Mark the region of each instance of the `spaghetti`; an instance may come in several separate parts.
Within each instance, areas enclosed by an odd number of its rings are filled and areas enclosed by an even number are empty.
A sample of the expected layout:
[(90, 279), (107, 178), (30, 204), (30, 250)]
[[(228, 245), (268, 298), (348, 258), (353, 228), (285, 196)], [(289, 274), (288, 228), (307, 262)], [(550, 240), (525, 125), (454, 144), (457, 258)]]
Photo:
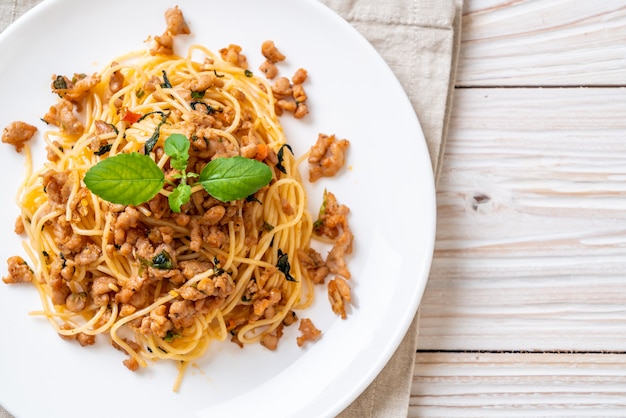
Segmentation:
[[(313, 303), (314, 285), (323, 283), (329, 272), (338, 275), (327, 284), (332, 309), (344, 319), (350, 299), (349, 272), (343, 257), (352, 251), (352, 236), (347, 221), (348, 207), (338, 204), (332, 192), (325, 193), (323, 208), (315, 222), (307, 209), (307, 196), (298, 168), (306, 159), (325, 175), (334, 175), (343, 163), (348, 141), (321, 134), (311, 152), (297, 159), (292, 155), (277, 115), (286, 110), (301, 118), (308, 112), (302, 83), (307, 73), (301, 69), (286, 86), (283, 79), (273, 85), (247, 70), (245, 57), (235, 44), (216, 53), (200, 45), (191, 46), (184, 57), (162, 49), (171, 46), (171, 34), (188, 33), (179, 9), (167, 10), (168, 32), (156, 39), (159, 48), (120, 56), (98, 75), (53, 76), (52, 90), (61, 98), (42, 119), (60, 128), (43, 133), (49, 156), (41, 169), (34, 169), (27, 141), (36, 129), (17, 121), (3, 131), (3, 140), (26, 152), (27, 172), (16, 202), (22, 210), (15, 229), (28, 235), (25, 248), (34, 265), (33, 270), (18, 256), (10, 257), (8, 283), (31, 281), (39, 292), (43, 309), (33, 314), (45, 316), (63, 338), (77, 340), (82, 345), (93, 345), (97, 335), (108, 335), (113, 345), (129, 355), (124, 364), (133, 371), (153, 360), (166, 359), (178, 361), (179, 375), (174, 387), (177, 391), (186, 367), (205, 352), (211, 342), (229, 338), (238, 345), (258, 343), (275, 350), (284, 328), (298, 321), (295, 311), (305, 309)], [(138, 204), (110, 203), (87, 186), (85, 176), (93, 167), (112, 157), (140, 154), (147, 156), (166, 180), (158, 193)], [(261, 162), (271, 169), (271, 180), (247, 197), (223, 201), (209, 194), (196, 175), (213, 160), (234, 157)], [(170, 136), (188, 141), (183, 170), (167, 148)], [(310, 246), (314, 233), (327, 236), (333, 246), (326, 261)], [(307, 317), (300, 321), (299, 346), (321, 334)], [(262, 67), (275, 69), (276, 56), (285, 58), (267, 41), (263, 53), (269, 59)], [(171, 200), (181, 182), (189, 185), (189, 195), (173, 207)]]
[[(123, 362), (131, 371), (147, 365), (148, 360), (176, 360), (180, 370), (175, 386), (176, 391), (186, 367), (205, 352), (211, 341), (228, 339), (240, 345), (258, 343), (274, 350), (285, 327), (297, 321), (295, 311), (308, 308), (313, 301), (315, 283), (322, 283), (330, 270), (311, 244), (314, 228), (330, 228), (349, 254), (353, 238), (345, 222), (347, 207), (338, 205), (330, 193), (327, 211), (337, 207), (333, 225), (316, 224), (307, 209), (307, 197), (298, 168), (308, 155), (295, 159), (288, 146), (277, 115), (278, 101), (287, 101), (270, 83), (240, 66), (244, 57), (234, 45), (217, 54), (200, 45), (192, 45), (184, 57), (141, 50), (118, 58), (97, 75), (53, 76), (53, 90), (61, 97), (43, 119), (61, 129), (44, 132), (49, 157), (43, 167), (35, 172), (28, 145), (21, 144), (27, 156), (27, 175), (17, 197), (22, 212), (18, 222), (30, 239), (24, 246), (35, 267), (31, 272), (18, 258), (9, 261), (10, 277), (32, 274), (44, 308), (35, 314), (45, 316), (63, 338), (78, 340), (83, 345), (93, 345), (96, 335), (108, 335), (115, 346), (130, 356)], [(236, 156), (259, 161), (271, 168), (272, 180), (249, 197), (223, 202), (208, 194), (193, 175), (186, 176), (192, 193), (187, 201), (174, 211), (168, 201), (180, 177), (164, 147), (166, 137), (179, 133), (189, 139), (188, 173), (199, 173), (209, 161)], [(135, 205), (107, 202), (87, 188), (83, 179), (90, 168), (109, 157), (135, 153), (148, 155), (165, 175), (165, 186), (146, 202)], [(344, 302), (349, 302), (349, 287), (335, 278), (331, 300), (337, 302), (345, 319)], [(303, 328), (315, 339), (320, 333), (307, 318)], [(339, 258), (343, 276), (350, 278), (341, 254)], [(298, 338), (299, 345), (308, 339)]]

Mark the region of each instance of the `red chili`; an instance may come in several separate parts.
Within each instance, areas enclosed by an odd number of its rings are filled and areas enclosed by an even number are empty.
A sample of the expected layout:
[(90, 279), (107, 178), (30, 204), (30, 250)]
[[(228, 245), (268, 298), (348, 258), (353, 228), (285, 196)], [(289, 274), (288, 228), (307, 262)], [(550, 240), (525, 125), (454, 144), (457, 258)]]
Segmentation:
[(135, 113), (125, 108), (125, 112), (123, 118), (122, 116), (122, 120), (131, 123), (129, 124), (133, 124), (135, 123), (140, 119), (142, 115), (137, 113)]

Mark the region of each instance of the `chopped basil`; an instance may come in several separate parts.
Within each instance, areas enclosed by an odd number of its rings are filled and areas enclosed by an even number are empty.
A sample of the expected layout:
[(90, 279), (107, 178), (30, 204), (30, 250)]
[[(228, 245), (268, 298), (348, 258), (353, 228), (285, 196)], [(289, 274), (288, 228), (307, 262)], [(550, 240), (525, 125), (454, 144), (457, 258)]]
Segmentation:
[[(181, 336), (181, 335), (170, 330), (171, 331), (167, 331), (166, 336), (162, 339), (164, 339), (164, 341), (168, 342), (168, 343), (173, 341), (174, 339), (182, 337)], [(159, 348), (164, 351), (161, 347), (159, 347)]]
[(297, 281), (290, 273), (290, 265), (287, 254), (282, 252), (282, 250), (278, 248), (278, 258), (276, 266), (285, 276), (286, 280), (291, 281)]
[(112, 147), (112, 144), (104, 144), (106, 145), (102, 145), (98, 150), (94, 152), (95, 155), (100, 156), (110, 151)]
[(163, 79), (163, 83), (162, 83), (159, 85), (163, 88), (172, 88), (172, 86), (168, 78), (167, 74), (165, 70), (162, 70)]
[(161, 270), (169, 270), (173, 268), (173, 263), (171, 257), (167, 251), (163, 250), (162, 252), (153, 257), (151, 263), (151, 267)]
[(66, 89), (68, 88), (65, 77), (58, 75), (53, 82), (53, 88), (56, 89)]
[(198, 100), (203, 98), (206, 92), (205, 90), (203, 91), (191, 91), (191, 98), (195, 100)]
[(158, 112), (162, 114), (161, 120), (158, 124), (153, 134), (146, 142), (144, 146), (144, 151), (146, 155), (151, 152), (158, 141), (160, 134), (160, 129), (162, 125), (166, 122), (168, 115), (162, 112)]
[(190, 105), (193, 110), (197, 110), (197, 106), (200, 105), (204, 106), (206, 110), (205, 110), (208, 115), (215, 113), (215, 109), (206, 103), (199, 101), (192, 101), (190, 104)]
[(290, 145), (286, 144), (285, 144), (280, 147), (280, 148), (277, 154), (278, 162), (276, 165), (276, 168), (283, 173), (286, 174), (286, 170), (284, 166), (283, 167), (284, 150), (285, 146), (293, 155), (293, 151)]

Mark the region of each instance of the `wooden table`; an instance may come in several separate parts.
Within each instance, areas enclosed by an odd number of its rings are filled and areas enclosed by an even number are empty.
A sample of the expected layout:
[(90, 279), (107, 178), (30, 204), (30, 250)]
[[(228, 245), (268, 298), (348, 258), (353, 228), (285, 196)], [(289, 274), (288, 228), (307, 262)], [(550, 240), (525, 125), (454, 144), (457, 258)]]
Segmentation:
[(626, 0), (465, 0), (461, 56), (444, 167), (438, 187), (438, 228), (432, 272), (422, 303), (419, 349), (416, 358), (409, 417), (626, 416)]

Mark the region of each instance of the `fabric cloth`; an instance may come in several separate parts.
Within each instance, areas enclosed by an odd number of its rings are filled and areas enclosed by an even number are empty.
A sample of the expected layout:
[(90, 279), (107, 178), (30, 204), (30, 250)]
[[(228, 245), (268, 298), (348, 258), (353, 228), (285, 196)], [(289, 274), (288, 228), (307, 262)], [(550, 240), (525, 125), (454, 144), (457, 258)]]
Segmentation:
[[(443, 159), (449, 116), (452, 102), (460, 42), (460, 36), (463, 0), (387, 0), (383, 1), (365, 0), (321, 0), (355, 27), (376, 49), (386, 61), (404, 88), (420, 121), (431, 157), (436, 182), (439, 176)], [(392, 358), (371, 385), (345, 410), (340, 414), (338, 418), (398, 418), (407, 416), (418, 336), (419, 316), (418, 312), (402, 342)]]
[[(377, 50), (386, 61), (404, 88), (420, 121), (430, 154), (436, 179), (439, 175), (443, 158), (450, 110), (452, 102), (460, 39), (462, 0), (320, 0), (354, 26)], [(373, 383), (338, 417), (343, 418), (391, 418), (407, 416), (418, 333), (419, 317), (418, 313), (397, 351)], [(0, 32), (11, 23), (42, 0), (0, 0)], [(0, 407), (0, 418), (13, 418), (5, 410)]]

